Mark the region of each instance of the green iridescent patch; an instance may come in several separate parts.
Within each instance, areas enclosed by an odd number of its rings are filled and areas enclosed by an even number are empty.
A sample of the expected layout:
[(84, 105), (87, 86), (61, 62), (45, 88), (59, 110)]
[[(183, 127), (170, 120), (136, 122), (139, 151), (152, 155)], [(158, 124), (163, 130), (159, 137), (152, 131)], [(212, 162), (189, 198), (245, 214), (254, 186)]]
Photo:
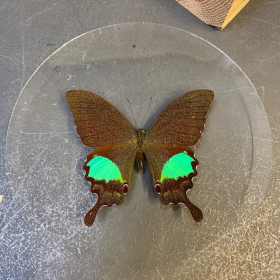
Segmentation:
[(117, 165), (113, 162), (107, 158), (101, 156), (97, 156), (95, 155), (86, 165), (90, 167), (88, 177), (92, 177), (96, 180), (105, 180), (106, 183), (113, 180), (119, 181), (122, 183), (124, 182), (120, 171)]
[(177, 179), (180, 177), (188, 176), (189, 174), (194, 172), (194, 170), (191, 164), (195, 160), (186, 153), (188, 152), (185, 152), (174, 155), (164, 164), (162, 171), (160, 181), (160, 183), (162, 183), (164, 179)]

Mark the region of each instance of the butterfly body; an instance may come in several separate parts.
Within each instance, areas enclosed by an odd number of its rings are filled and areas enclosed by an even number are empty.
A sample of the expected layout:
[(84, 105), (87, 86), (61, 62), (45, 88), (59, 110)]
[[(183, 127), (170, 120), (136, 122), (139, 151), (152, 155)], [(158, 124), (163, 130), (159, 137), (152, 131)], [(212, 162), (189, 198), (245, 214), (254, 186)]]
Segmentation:
[(146, 133), (144, 129), (139, 129), (137, 132), (137, 147), (136, 160), (138, 169), (141, 174), (143, 171), (143, 157), (144, 149), (145, 139)]
[(195, 221), (200, 222), (203, 216), (201, 210), (190, 202), (186, 194), (187, 190), (193, 187), (192, 178), (197, 175), (196, 169), (198, 162), (189, 146), (195, 144), (199, 139), (204, 128), (205, 118), (214, 96), (211, 90), (198, 90), (187, 93), (178, 98), (165, 108), (146, 131), (142, 129), (136, 131), (126, 120), (119, 111), (104, 99), (93, 93), (80, 90), (71, 90), (66, 93), (66, 98), (73, 114), (77, 131), (83, 143), (89, 147), (98, 147), (88, 154), (86, 161), (83, 167), (86, 172), (85, 179), (91, 183), (91, 192), (98, 194), (97, 204), (85, 215), (85, 224), (91, 227), (100, 207), (104, 205), (110, 206), (114, 204), (119, 205), (123, 202), (124, 196), (129, 190), (134, 163), (136, 162), (139, 172), (143, 173), (143, 160), (145, 156), (151, 174), (155, 191), (160, 194), (160, 199), (163, 204), (175, 204), (184, 203), (189, 209)]

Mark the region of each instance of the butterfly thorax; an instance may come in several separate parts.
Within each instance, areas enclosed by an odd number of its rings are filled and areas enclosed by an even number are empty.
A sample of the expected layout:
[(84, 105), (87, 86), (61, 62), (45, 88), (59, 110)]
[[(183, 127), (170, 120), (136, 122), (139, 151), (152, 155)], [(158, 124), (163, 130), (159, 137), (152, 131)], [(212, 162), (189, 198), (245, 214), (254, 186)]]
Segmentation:
[(142, 161), (143, 157), (143, 148), (145, 140), (146, 133), (145, 130), (141, 129), (140, 128), (137, 132), (137, 147), (136, 160), (139, 172), (141, 172), (142, 174), (143, 169), (143, 165)]

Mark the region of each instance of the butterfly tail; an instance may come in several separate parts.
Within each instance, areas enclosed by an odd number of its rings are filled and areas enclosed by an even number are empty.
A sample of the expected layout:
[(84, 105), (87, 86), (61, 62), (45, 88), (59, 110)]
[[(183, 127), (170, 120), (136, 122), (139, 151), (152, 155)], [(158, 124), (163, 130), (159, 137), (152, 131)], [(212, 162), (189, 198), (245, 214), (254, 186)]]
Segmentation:
[(201, 222), (203, 218), (203, 216), (202, 212), (198, 207), (191, 203), (187, 196), (185, 197), (185, 201), (183, 202), (188, 208), (193, 218), (196, 222)]
[(162, 182), (161, 187), (160, 199), (163, 204), (167, 205), (171, 203), (177, 205), (181, 203), (185, 204), (188, 208), (193, 218), (196, 222), (201, 222), (203, 218), (203, 216), (202, 211), (189, 200), (187, 196), (187, 191), (193, 187), (193, 185), (191, 181), (188, 177), (184, 177), (176, 180), (172, 179), (167, 179)]
[(94, 222), (97, 214), (101, 206), (103, 206), (103, 204), (98, 201), (95, 205), (91, 210), (89, 210), (85, 216), (84, 221), (86, 226), (91, 227)]

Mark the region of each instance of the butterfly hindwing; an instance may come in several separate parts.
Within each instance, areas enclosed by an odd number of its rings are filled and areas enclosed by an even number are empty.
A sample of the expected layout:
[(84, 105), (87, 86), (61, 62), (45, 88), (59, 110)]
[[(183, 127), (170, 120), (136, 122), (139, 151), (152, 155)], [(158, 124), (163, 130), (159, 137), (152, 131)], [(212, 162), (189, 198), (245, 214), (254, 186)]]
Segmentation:
[(99, 147), (90, 153), (87, 157), (87, 159), (83, 167), (86, 172), (85, 179), (91, 183), (91, 192), (98, 194), (98, 199), (95, 205), (85, 216), (85, 224), (88, 226), (92, 226), (99, 208), (104, 205), (109, 207), (114, 204), (118, 205), (122, 204), (125, 194), (129, 191), (131, 176), (133, 170), (136, 153), (136, 145), (126, 144), (119, 144), (117, 145), (112, 145)]
[(166, 205), (172, 203), (176, 205), (179, 203), (184, 203), (189, 209), (193, 217), (197, 221), (201, 221), (203, 216), (201, 210), (190, 202), (186, 194), (187, 190), (193, 188), (192, 178), (197, 175), (197, 169), (198, 161), (195, 157), (193, 152), (189, 147), (173, 146), (166, 144), (157, 145), (149, 143), (145, 146), (144, 150), (149, 168), (152, 178), (155, 191), (160, 194), (160, 199), (162, 203)]

